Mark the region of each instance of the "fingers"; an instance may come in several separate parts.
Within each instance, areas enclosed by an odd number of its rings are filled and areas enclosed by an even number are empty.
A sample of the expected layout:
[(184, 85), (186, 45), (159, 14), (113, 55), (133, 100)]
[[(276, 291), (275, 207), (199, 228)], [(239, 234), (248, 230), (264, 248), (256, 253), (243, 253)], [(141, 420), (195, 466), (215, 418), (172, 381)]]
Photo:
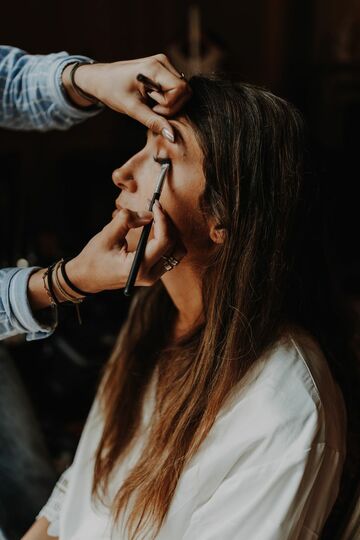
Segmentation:
[(136, 212), (126, 209), (121, 209), (114, 217), (112, 221), (103, 228), (103, 236), (108, 246), (111, 248), (116, 245), (125, 241), (125, 237), (131, 228), (137, 228), (145, 225), (153, 219), (153, 213), (148, 211)]
[(187, 97), (183, 96), (176, 101), (177, 102), (170, 104), (172, 105), (163, 104), (165, 105), (159, 104), (158, 104), (152, 107), (153, 112), (160, 115), (167, 117), (171, 117), (175, 115), (178, 111), (182, 109), (183, 106), (187, 100)]
[[(186, 81), (169, 63), (165, 65), (158, 60), (158, 55), (145, 60), (143, 65), (141, 67), (137, 65), (136, 69), (141, 69), (136, 76), (137, 83), (145, 86), (147, 90), (152, 90), (166, 92), (176, 89), (180, 94), (189, 89)], [(171, 66), (171, 69), (170, 69), (166, 66)]]
[[(125, 209), (120, 210), (113, 219), (99, 234), (101, 247), (96, 249), (98, 253), (106, 253), (112, 262), (106, 273), (106, 286), (102, 283), (98, 286), (98, 290), (118, 288), (124, 287), (126, 282), (135, 256), (135, 252), (129, 252), (127, 242), (125, 238), (130, 229), (144, 226), (153, 219), (153, 237), (147, 243), (136, 281), (136, 286), (149, 286), (156, 282), (167, 270), (162, 256), (169, 256), (174, 257), (180, 262), (186, 254), (186, 250), (170, 218), (160, 207), (154, 204), (154, 212), (136, 212)], [(102, 258), (97, 255), (97, 262)], [(88, 286), (86, 290), (94, 290)], [(100, 271), (103, 272), (103, 264)]]
[[(84, 77), (87, 73), (87, 78), (84, 82), (84, 87), (87, 92), (95, 96), (105, 105), (118, 112), (129, 115), (144, 124), (157, 133), (170, 134), (169, 140), (174, 140), (172, 129), (166, 119), (162, 119), (161, 116), (172, 116), (178, 112), (184, 103), (191, 96), (191, 87), (163, 53), (148, 58), (105, 64), (96, 64), (82, 71)], [(157, 103), (153, 111), (149, 105), (148, 95)]]
[(153, 238), (149, 240), (145, 251), (145, 255), (151, 267), (156, 261), (173, 247), (175, 243), (175, 232), (173, 228), (171, 229), (170, 221), (158, 202), (156, 202), (153, 207), (154, 216), (153, 231)]
[(172, 127), (165, 117), (160, 115), (155, 112), (144, 103), (139, 103), (133, 113), (134, 118), (139, 121), (143, 124), (149, 129), (155, 133), (161, 134), (171, 142), (174, 142), (175, 140), (174, 132)]
[(164, 114), (167, 116), (172, 116), (178, 112), (187, 100), (189, 96), (188, 92), (179, 92), (179, 88), (163, 93), (154, 90), (147, 92), (147, 95), (158, 104), (152, 109), (156, 112), (160, 114)]
[(110, 223), (91, 239), (76, 258), (68, 263), (73, 263), (75, 281), (81, 289), (91, 292), (123, 288), (127, 281), (134, 260), (135, 252), (129, 251), (126, 237), (131, 229), (144, 226), (154, 220), (153, 237), (148, 242), (146, 246), (143, 260), (140, 266), (136, 285), (151, 285), (160, 278), (165, 271), (163, 256), (173, 256), (179, 261), (185, 256), (186, 251), (177, 232), (176, 228), (167, 214), (158, 207), (154, 205), (154, 212), (136, 212), (126, 209), (119, 210)]
[(173, 115), (178, 112), (187, 99), (191, 96), (191, 88), (181, 74), (174, 68), (165, 55), (159, 54), (144, 61), (143, 73), (138, 73), (137, 80), (138, 90), (142, 96), (149, 95), (159, 106), (155, 112), (169, 116)]
[(158, 59), (166, 56), (164, 55), (157, 55), (149, 58), (144, 64), (142, 74), (149, 80), (155, 83), (155, 87), (160, 87), (163, 92), (176, 88), (179, 84), (182, 87), (186, 86), (186, 82), (170, 63), (168, 60), (166, 64)]
[(168, 108), (168, 114), (171, 115), (176, 113), (184, 102), (190, 98), (191, 94), (191, 90), (189, 86), (185, 80), (181, 80), (177, 79), (175, 86), (167, 86), (161, 85), (161, 90), (154, 87), (147, 87), (147, 94), (160, 105)]
[[(148, 284), (150, 285), (155, 282), (168, 272), (171, 271), (165, 267), (165, 261), (162, 256), (160, 260), (152, 267), (148, 275)], [(175, 245), (175, 246), (171, 253), (166, 253), (165, 256), (175, 258), (178, 262), (179, 265), (185, 256), (187, 252), (183, 245)], [(172, 267), (176, 269), (176, 266)]]
[(154, 91), (161, 91), (161, 89), (160, 85), (154, 82), (143, 74), (139, 73), (136, 78), (140, 83), (143, 83), (145, 90)]
[[(156, 133), (161, 134), (171, 142), (175, 141), (174, 132), (166, 117), (170, 117), (177, 113), (191, 94), (190, 87), (183, 77), (172, 65), (165, 55), (159, 54), (148, 58), (122, 62), (105, 65), (102, 77), (98, 77), (100, 87), (95, 95), (106, 105), (119, 112), (124, 113), (137, 120)], [(152, 105), (155, 101), (155, 106), (152, 110), (148, 97), (152, 99)]]
[(180, 262), (186, 254), (186, 249), (178, 235), (176, 230), (170, 219), (160, 205), (154, 204), (154, 237), (148, 243), (145, 250), (143, 265), (139, 280), (141, 280), (141, 284), (151, 284), (162, 276), (166, 271), (162, 257), (165, 256), (170, 256), (174, 257)]
[(182, 78), (182, 74), (178, 71), (176, 69), (171, 63), (168, 59), (166, 55), (162, 53), (161, 53), (154, 56), (159, 63), (163, 65), (166, 69), (176, 77), (178, 78)]

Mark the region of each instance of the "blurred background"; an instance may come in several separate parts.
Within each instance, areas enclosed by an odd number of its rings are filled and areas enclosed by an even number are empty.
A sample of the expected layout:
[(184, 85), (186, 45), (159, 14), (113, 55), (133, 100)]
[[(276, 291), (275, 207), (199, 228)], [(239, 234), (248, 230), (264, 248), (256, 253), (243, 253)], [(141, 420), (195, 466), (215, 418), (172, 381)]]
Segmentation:
[[(320, 225), (319, 241), (324, 245), (333, 289), (346, 306), (352, 326), (349, 345), (356, 355), (360, 341), (359, 232), (358, 163), (360, 112), (360, 3), (355, 0), (231, 0), (194, 2), (163, 0), (120, 2), (102, 0), (2, 3), (0, 29), (1, 43), (18, 47), (35, 54), (45, 54), (64, 50), (72, 54), (83, 54), (100, 61), (124, 60), (165, 52), (178, 69), (188, 75), (194, 72), (221, 72), (236, 80), (259, 84), (292, 101), (304, 114), (308, 132), (307, 152), (310, 172), (317, 185), (315, 206)], [(60, 257), (75, 254), (110, 219), (117, 191), (111, 180), (111, 171), (140, 148), (145, 138), (145, 130), (133, 121), (106, 110), (100, 115), (66, 132), (28, 133), (0, 130), (1, 197), (0, 202), (0, 266), (14, 266), (21, 257), (33, 264), (46, 265)], [(7, 354), (16, 365), (42, 431), (55, 471), (60, 474), (70, 463), (95, 390), (100, 370), (110, 351), (129, 305), (120, 292), (101, 294), (83, 303), (83, 325), (79, 327), (72, 311), (63, 310), (59, 329), (51, 339), (25, 344), (23, 338), (8, 340), (5, 345)]]

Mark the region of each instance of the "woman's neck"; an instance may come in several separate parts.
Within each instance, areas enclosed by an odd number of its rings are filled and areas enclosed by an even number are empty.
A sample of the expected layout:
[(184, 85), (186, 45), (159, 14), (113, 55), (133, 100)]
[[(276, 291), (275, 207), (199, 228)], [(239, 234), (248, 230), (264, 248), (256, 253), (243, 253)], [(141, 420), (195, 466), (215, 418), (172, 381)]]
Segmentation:
[(203, 321), (203, 309), (201, 285), (201, 280), (198, 272), (189, 264), (181, 263), (182, 267), (178, 267), (164, 274), (161, 279), (178, 312), (175, 322), (175, 337), (179, 337), (192, 329), (197, 324)]

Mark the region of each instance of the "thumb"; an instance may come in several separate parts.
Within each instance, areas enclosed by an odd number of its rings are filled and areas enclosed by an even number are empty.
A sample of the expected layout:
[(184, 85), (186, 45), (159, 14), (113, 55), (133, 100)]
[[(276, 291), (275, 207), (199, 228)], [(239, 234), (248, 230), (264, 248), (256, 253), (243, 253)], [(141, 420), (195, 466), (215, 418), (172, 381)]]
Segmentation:
[(173, 129), (169, 122), (164, 117), (160, 115), (155, 113), (151, 108), (146, 105), (141, 103), (139, 104), (134, 112), (133, 117), (144, 125), (153, 132), (161, 135), (171, 142), (175, 142), (175, 138)]
[(110, 223), (105, 226), (102, 231), (102, 235), (105, 242), (111, 247), (117, 244), (124, 242), (127, 234), (131, 228), (137, 228), (145, 225), (153, 219), (153, 213), (149, 211), (137, 212), (126, 209), (121, 209), (115, 216)]

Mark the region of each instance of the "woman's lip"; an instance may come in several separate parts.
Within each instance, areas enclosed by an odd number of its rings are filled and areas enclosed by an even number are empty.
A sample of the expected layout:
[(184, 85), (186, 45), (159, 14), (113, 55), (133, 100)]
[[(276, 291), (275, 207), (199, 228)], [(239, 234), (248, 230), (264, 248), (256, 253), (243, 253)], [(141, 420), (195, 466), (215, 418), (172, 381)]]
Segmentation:
[[(112, 213), (112, 217), (114, 218), (117, 213), (119, 213), (122, 209), (126, 208), (130, 210), (131, 210), (131, 209), (127, 207), (123, 207), (116, 203), (115, 204), (116, 207)], [(133, 212), (137, 212), (139, 210), (132, 210)]]
[(115, 201), (115, 207), (116, 207), (112, 213), (112, 218), (114, 218), (117, 214), (118, 213), (122, 210), (123, 207)]

